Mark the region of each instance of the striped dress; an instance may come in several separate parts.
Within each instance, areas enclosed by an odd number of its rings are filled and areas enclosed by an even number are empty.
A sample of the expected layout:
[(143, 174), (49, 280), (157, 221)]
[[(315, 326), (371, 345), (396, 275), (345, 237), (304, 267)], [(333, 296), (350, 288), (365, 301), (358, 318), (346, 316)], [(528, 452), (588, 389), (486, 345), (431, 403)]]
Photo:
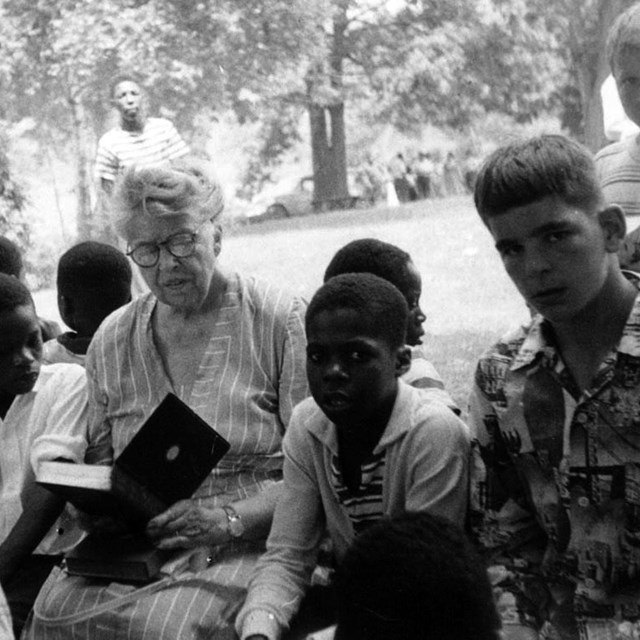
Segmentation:
[(169, 160), (183, 156), (189, 152), (189, 148), (180, 136), (172, 123), (164, 118), (147, 118), (142, 131), (127, 131), (119, 127), (110, 130), (100, 138), (96, 155), (95, 170), (96, 180), (104, 179), (113, 182), (124, 169), (133, 165), (153, 166)]
[[(150, 321), (156, 302), (151, 294), (139, 298), (110, 316), (101, 326), (86, 357), (90, 391), (90, 453), (93, 460), (104, 459), (112, 443), (115, 456), (120, 453), (149, 414), (169, 391), (179, 396), (232, 443), (228, 453), (193, 496), (197, 499), (212, 498), (216, 507), (251, 496), (281, 478), (283, 435), (294, 406), (308, 394), (305, 370), (304, 302), (270, 285), (232, 275), (213, 334), (203, 353), (194, 385), (188, 390), (172, 387), (154, 343)], [(60, 575), (51, 577), (40, 601), (28, 637), (50, 640), (63, 638), (174, 639), (200, 638), (225, 637), (227, 625), (244, 599), (248, 575), (263, 549), (263, 543), (238, 542), (220, 548), (215, 563), (208, 569), (189, 574), (157, 592), (83, 622), (72, 624), (47, 623), (43, 618), (67, 616), (96, 607), (105, 602), (136, 590), (134, 586)]]

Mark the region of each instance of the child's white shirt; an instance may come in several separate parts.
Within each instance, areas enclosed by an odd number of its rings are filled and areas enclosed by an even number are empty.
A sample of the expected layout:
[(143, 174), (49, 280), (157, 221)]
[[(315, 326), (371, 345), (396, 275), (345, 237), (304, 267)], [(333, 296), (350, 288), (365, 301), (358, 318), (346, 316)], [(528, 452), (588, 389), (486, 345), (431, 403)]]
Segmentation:
[[(42, 365), (38, 380), (30, 392), (15, 397), (4, 419), (0, 419), (1, 446), (0, 451), (0, 542), (4, 541), (18, 520), (23, 510), (21, 497), (30, 463), (36, 472), (39, 462), (61, 457), (82, 463), (87, 445), (87, 401), (86, 374), (82, 367), (70, 364)], [(41, 554), (60, 554), (78, 541), (78, 532), (73, 530), (72, 522), (63, 516), (65, 523), (57, 522), (34, 552)]]

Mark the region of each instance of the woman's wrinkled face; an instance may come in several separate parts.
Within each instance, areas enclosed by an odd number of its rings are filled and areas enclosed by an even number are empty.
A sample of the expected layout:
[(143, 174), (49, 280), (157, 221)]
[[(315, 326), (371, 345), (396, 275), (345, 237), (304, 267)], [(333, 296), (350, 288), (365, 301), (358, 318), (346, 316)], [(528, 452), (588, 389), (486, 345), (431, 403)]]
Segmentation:
[[(217, 256), (220, 250), (220, 237), (212, 220), (202, 224), (188, 215), (165, 217), (147, 217), (143, 220), (133, 222), (129, 232), (128, 251), (142, 247), (151, 251), (159, 250), (157, 264), (147, 267), (138, 267), (145, 281), (154, 295), (162, 302), (177, 309), (187, 312), (196, 311), (202, 307), (207, 298), (216, 268)], [(186, 257), (176, 257), (170, 252), (171, 242), (177, 237), (180, 241), (182, 250), (185, 242), (193, 241), (193, 253)]]

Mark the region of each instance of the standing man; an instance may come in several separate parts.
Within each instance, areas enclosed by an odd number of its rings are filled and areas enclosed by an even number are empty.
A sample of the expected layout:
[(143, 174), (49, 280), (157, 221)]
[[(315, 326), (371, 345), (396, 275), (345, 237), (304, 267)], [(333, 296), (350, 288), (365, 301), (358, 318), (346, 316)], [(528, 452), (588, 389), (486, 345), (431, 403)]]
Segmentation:
[(489, 349), (479, 360), (470, 405), (470, 427), (476, 439), (472, 486), (472, 530), (490, 565), (506, 639), (617, 640), (636, 638), (640, 635), (640, 307), (638, 274), (620, 271), (617, 253), (625, 232), (624, 214), (617, 205), (605, 205), (590, 152), (564, 136), (548, 135), (501, 147), (482, 166), (475, 185), (475, 205), (493, 238), (507, 273), (535, 313), (527, 326), (518, 328)]
[[(104, 224), (106, 216), (101, 213), (107, 210), (107, 201), (117, 177), (126, 168), (134, 164), (146, 166), (157, 164), (189, 154), (189, 148), (170, 121), (163, 118), (148, 117), (146, 111), (146, 97), (143, 89), (137, 79), (131, 75), (122, 75), (115, 78), (111, 84), (110, 101), (119, 113), (120, 120), (119, 125), (111, 129), (100, 138), (96, 155), (95, 174), (99, 184), (98, 207), (100, 223)], [(103, 231), (114, 241), (115, 236), (109, 227)]]

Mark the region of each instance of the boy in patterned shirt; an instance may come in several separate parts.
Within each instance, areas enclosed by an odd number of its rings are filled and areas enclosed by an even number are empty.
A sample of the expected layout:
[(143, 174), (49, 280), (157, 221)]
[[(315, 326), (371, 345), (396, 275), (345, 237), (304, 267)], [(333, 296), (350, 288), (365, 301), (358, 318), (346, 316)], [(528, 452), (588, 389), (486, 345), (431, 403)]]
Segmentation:
[(469, 443), (466, 426), (444, 405), (398, 379), (410, 364), (410, 354), (405, 344), (408, 309), (402, 294), (388, 282), (370, 273), (337, 275), (322, 286), (311, 301), (306, 314), (307, 348), (307, 374), (312, 397), (296, 406), (283, 445), (285, 458), (283, 490), (278, 501), (266, 551), (253, 574), (246, 602), (236, 621), (241, 640), (279, 639), (297, 610), (314, 568), (321, 539), (327, 529), (339, 562), (357, 533), (384, 516), (394, 516), (406, 511), (428, 511), (461, 522), (466, 508)]
[(637, 637), (640, 630), (640, 310), (638, 275), (620, 270), (617, 253), (625, 233), (625, 218), (619, 206), (605, 205), (590, 152), (564, 136), (548, 135), (501, 147), (485, 161), (475, 185), (475, 205), (493, 238), (507, 273), (535, 313), (529, 324), (507, 335), (480, 358), (470, 403), (469, 422), (474, 440), (471, 487), (472, 529), (490, 564), (506, 638), (543, 638), (617, 640)]

